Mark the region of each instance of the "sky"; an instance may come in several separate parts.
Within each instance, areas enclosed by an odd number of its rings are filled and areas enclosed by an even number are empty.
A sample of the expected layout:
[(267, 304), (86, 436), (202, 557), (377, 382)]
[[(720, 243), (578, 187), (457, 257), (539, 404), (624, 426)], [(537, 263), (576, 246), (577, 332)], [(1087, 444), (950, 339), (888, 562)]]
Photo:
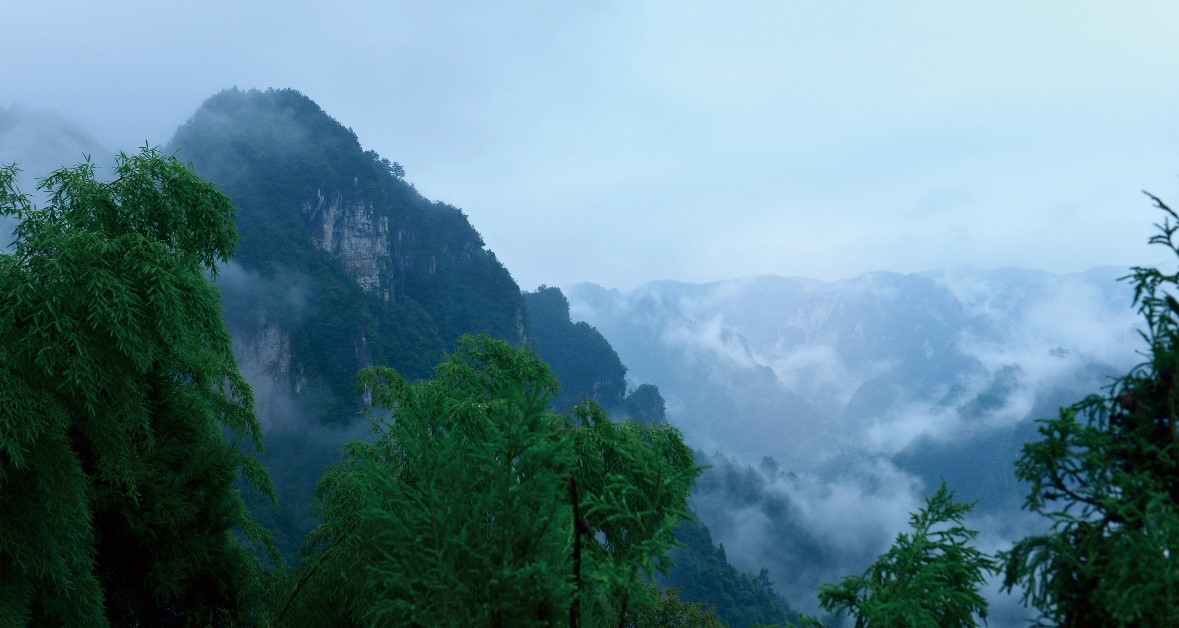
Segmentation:
[(588, 281), (625, 289), (657, 278), (701, 282), (763, 273), (834, 280), (876, 270), (915, 272), (938, 268), (1022, 266), (1060, 272), (1167, 260), (1144, 245), (1158, 216), (1141, 189), (1179, 203), (1179, 5), (1169, 2), (801, 2), (357, 2), (197, 1), (107, 3), (51, 1), (6, 3), (0, 26), (0, 107), (57, 111), (112, 151), (164, 144), (204, 99), (225, 88), (295, 87), (357, 133), (363, 146), (401, 163), (421, 193), (462, 208), (523, 289)]

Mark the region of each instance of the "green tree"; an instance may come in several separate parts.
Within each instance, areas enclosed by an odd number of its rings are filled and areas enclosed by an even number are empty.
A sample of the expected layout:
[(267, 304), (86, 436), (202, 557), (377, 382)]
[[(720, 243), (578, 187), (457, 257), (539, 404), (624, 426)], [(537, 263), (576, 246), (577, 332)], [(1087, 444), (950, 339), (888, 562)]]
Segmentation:
[(644, 569), (656, 568), (673, 543), (669, 526), (686, 513), (686, 496), (698, 471), (690, 452), (674, 428), (611, 424), (596, 407), (582, 408), (579, 421), (547, 410), (558, 383), (535, 353), (484, 336), (464, 338), (456, 353), (443, 360), (434, 379), (410, 384), (390, 368), (367, 369), (359, 380), (376, 407), (389, 413), (375, 422), (377, 440), (348, 444), (344, 461), (325, 476), (316, 502), (325, 521), (310, 538), (303, 565), (275, 616), (276, 622), (294, 625), (550, 625), (584, 621), (586, 626), (626, 620), (626, 604), (639, 609), (659, 601), (641, 592)]
[(574, 409), (575, 421), (568, 425), (577, 459), (573, 472), (582, 488), (579, 507), (584, 509), (587, 528), (580, 531), (589, 542), (587, 561), (589, 589), (598, 597), (586, 600), (596, 604), (591, 614), (600, 622), (606, 617), (621, 627), (633, 610), (642, 611), (660, 603), (646, 584), (653, 580), (656, 572), (665, 572), (672, 565), (667, 553), (678, 544), (673, 534), (680, 521), (693, 518), (686, 501), (700, 469), (678, 430), (666, 424), (649, 425), (630, 420), (619, 423), (612, 421), (598, 405), (589, 402)]
[(820, 586), (820, 605), (827, 611), (854, 616), (856, 627), (877, 626), (904, 626), (937, 628), (975, 625), (974, 615), (986, 620), (987, 603), (977, 590), (985, 581), (985, 574), (997, 571), (995, 561), (969, 544), (978, 533), (964, 526), (963, 519), (974, 505), (955, 502), (953, 494), (943, 481), (937, 492), (926, 499), (924, 507), (909, 517), (913, 532), (899, 534), (893, 546), (861, 575), (844, 577), (840, 584)]
[(0, 255), (0, 550), (0, 624), (94, 626), (231, 621), (244, 615), (254, 555), (235, 540), (235, 527), (257, 542), (268, 539), (247, 514), (234, 484), (239, 473), (258, 488), (270, 490), (265, 470), (224, 436), (252, 439), (260, 446), (260, 427), (252, 412), (252, 392), (237, 371), (216, 288), (206, 278), (231, 254), (236, 238), (230, 201), (176, 160), (146, 148), (137, 156), (118, 155), (114, 182), (99, 182), (90, 163), (54, 172), (40, 183), (48, 203), (38, 208), (14, 187), (16, 166), (0, 167), (0, 214), (18, 217), (11, 254)]
[(725, 628), (726, 624), (718, 618), (716, 611), (711, 607), (695, 603), (686, 602), (680, 599), (678, 589), (659, 589), (647, 584), (651, 598), (657, 600), (657, 604), (644, 608), (636, 617), (627, 620), (627, 626), (637, 628)]
[[(1179, 564), (1171, 557), (1179, 552), (1179, 447), (1177, 432), (1177, 405), (1179, 393), (1179, 304), (1172, 294), (1179, 285), (1179, 275), (1152, 268), (1136, 267), (1129, 276), (1135, 287), (1134, 302), (1147, 324), (1140, 334), (1147, 343), (1146, 361), (1113, 382), (1103, 395), (1092, 395), (1060, 412), (1057, 418), (1040, 422), (1041, 440), (1026, 444), (1016, 466), (1016, 477), (1031, 484), (1025, 508), (1045, 515), (1053, 523), (1050, 532), (1022, 539), (1003, 555), (1006, 590), (1022, 586), (1024, 602), (1039, 609), (1046, 620), (1065, 626), (1116, 625), (1179, 625)], [(1179, 216), (1158, 198), (1150, 196), (1165, 217), (1151, 241), (1179, 256), (1175, 238)]]

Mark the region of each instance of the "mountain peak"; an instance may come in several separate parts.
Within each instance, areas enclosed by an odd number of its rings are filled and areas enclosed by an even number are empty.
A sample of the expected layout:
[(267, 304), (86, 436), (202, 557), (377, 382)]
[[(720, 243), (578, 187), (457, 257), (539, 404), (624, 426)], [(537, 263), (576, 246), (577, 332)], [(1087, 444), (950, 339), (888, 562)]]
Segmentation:
[[(258, 281), (306, 286), (308, 313), (296, 321), (285, 315), (285, 301), (265, 302), (258, 295), (287, 293), (262, 286), (225, 296), (229, 318), (252, 328), (241, 336), (276, 338), (264, 355), (290, 355), (290, 364), (276, 371), (296, 377), (302, 371), (313, 389), (318, 375), (337, 398), (349, 399), (357, 368), (386, 363), (411, 377), (425, 376), (462, 334), (484, 332), (518, 342), (526, 336), (526, 316), (519, 288), (460, 209), (426, 199), (404, 180), (399, 166), (362, 147), (356, 135), (306, 96), (293, 89), (241, 90), (234, 87), (209, 97), (177, 131), (168, 147), (235, 202), (240, 242), (234, 262)], [(283, 329), (268, 332), (266, 326), (280, 323)]]

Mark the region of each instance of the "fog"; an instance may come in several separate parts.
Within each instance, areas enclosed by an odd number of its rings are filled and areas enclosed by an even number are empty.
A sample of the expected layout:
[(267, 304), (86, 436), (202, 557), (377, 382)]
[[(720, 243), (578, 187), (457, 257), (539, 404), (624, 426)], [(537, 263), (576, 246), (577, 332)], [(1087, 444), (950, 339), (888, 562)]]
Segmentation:
[[(1008, 548), (1014, 540), (1042, 529), (1045, 521), (1020, 510), (1027, 491), (1015, 481), (1013, 464), (1022, 442), (1035, 437), (1035, 420), (1100, 389), (1141, 360), (1142, 342), (1129, 284), (1116, 280), (1130, 271), (1109, 266), (1066, 275), (1012, 268), (989, 270), (961, 267), (910, 275), (876, 273), (837, 282), (764, 276), (703, 284), (657, 282), (624, 292), (584, 284), (568, 287), (572, 316), (596, 326), (617, 349), (635, 383), (656, 382), (667, 401), (669, 418), (700, 451), (701, 462), (709, 465), (694, 494), (692, 505), (736, 566), (753, 573), (764, 567), (792, 606), (817, 611), (817, 586), (863, 570), (907, 528), (909, 516), (944, 478), (960, 499), (979, 502), (967, 522), (980, 530), (978, 545), (990, 552)], [(1030, 613), (992, 582), (987, 592), (992, 604), (991, 626), (1017, 625)]]
[[(1035, 433), (1031, 421), (1104, 386), (1108, 376), (1135, 364), (1140, 343), (1129, 288), (1116, 280), (1129, 269), (1109, 266), (1065, 275), (1013, 268), (990, 270), (957, 266), (918, 274), (878, 272), (838, 281), (763, 276), (703, 284), (656, 282), (625, 293), (582, 284), (568, 288), (573, 316), (600, 328), (630, 368), (631, 384), (657, 383), (667, 399), (669, 416), (710, 466), (696, 490), (692, 504), (734, 564), (752, 574), (766, 566), (778, 590), (796, 607), (816, 611), (815, 586), (864, 569), (906, 526), (908, 517), (944, 476), (964, 499), (980, 500), (969, 522), (980, 530), (979, 546), (994, 552), (1044, 524), (1019, 510), (1023, 495), (1010, 473), (1018, 444)], [(337, 460), (344, 442), (372, 436), (367, 421), (358, 420), (345, 427), (319, 424), (327, 393), (300, 389), (280, 333), (316, 310), (316, 291), (297, 269), (282, 268), (265, 278), (230, 261), (217, 274), (242, 371), (252, 385), (266, 433), (268, 463), (281, 498), (277, 510), (254, 500), (263, 520), (306, 531), (313, 522), (303, 518), (316, 477)], [(27, 165), (20, 185), (27, 191), (54, 166), (103, 150), (77, 126), (51, 112), (4, 110), (4, 159)], [(1014, 625), (1029, 614), (1013, 597), (1000, 594), (991, 582), (992, 626)], [(290, 559), (300, 539), (278, 538)]]

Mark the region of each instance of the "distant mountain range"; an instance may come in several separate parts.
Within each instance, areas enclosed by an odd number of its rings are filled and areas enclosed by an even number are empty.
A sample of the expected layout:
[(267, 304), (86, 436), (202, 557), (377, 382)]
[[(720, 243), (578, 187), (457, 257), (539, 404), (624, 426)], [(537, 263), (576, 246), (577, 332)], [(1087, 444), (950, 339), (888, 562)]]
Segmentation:
[[(774, 582), (792, 603), (813, 608), (814, 586), (861, 569), (889, 544), (923, 494), (945, 477), (961, 498), (981, 500), (974, 518), (985, 531), (984, 540), (998, 548), (1030, 523), (1018, 513), (1025, 494), (1014, 480), (1012, 464), (1023, 443), (1036, 435), (1035, 420), (1102, 388), (1111, 374), (1123, 372), (1136, 362), (1139, 342), (1129, 286), (1117, 281), (1128, 269), (1100, 268), (1066, 275), (1012, 268), (989, 270), (961, 268), (906, 275), (880, 271), (837, 282), (766, 276), (702, 284), (656, 281), (625, 292), (585, 283), (566, 288), (572, 316), (599, 329), (628, 366), (631, 384), (658, 382), (672, 422), (680, 426), (711, 467), (697, 488), (694, 506), (735, 565), (750, 572), (766, 565)], [(1008, 599), (997, 607), (1018, 614)]]
[(1123, 269), (1099, 268), (1064, 276), (1019, 269), (942, 271), (907, 275), (879, 272), (837, 282), (767, 276), (703, 284), (654, 282), (625, 293), (588, 283), (567, 287), (573, 318), (588, 322), (603, 333), (629, 368), (632, 382), (657, 381), (668, 403), (668, 412), (701, 446), (754, 460), (769, 454), (793, 470), (808, 470), (843, 451), (859, 449), (896, 453), (917, 437), (954, 438), (936, 425), (910, 426), (899, 413), (909, 407), (952, 409), (978, 429), (997, 422), (1010, 426), (1032, 409), (1017, 393), (1031, 387), (1041, 390), (1082, 376), (1081, 387), (1100, 382), (1084, 375), (1126, 367), (1133, 359), (1134, 323), (1128, 288), (1116, 281)]

